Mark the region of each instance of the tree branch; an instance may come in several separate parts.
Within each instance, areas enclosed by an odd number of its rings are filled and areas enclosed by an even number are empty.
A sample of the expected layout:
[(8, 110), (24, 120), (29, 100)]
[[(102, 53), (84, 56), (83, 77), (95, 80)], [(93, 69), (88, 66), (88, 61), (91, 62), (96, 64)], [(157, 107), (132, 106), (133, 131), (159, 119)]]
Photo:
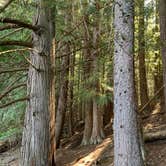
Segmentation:
[(4, 93), (0, 95), (0, 100), (12, 91), (20, 87), (25, 86), (27, 85), (24, 83), (21, 84), (18, 84), (18, 85), (7, 88)]
[(24, 48), (22, 49), (12, 49), (5, 51), (0, 52), (0, 56), (1, 55), (9, 53), (17, 52), (30, 51), (34, 49), (30, 48)]
[(13, 72), (26, 71), (29, 69), (27, 68), (21, 68), (17, 69), (10, 69), (4, 70), (0, 70), (0, 74), (9, 73)]
[(6, 34), (1, 37), (0, 36), (0, 40), (1, 40), (11, 35), (12, 35), (17, 32), (22, 30), (24, 28), (20, 28), (13, 30), (13, 31)]
[(148, 102), (146, 103), (145, 104), (138, 112), (142, 112), (147, 106), (149, 104), (150, 104), (161, 91), (165, 86), (166, 84), (163, 84), (160, 88)]
[(15, 103), (25, 101), (29, 99), (29, 97), (25, 97), (23, 98), (17, 99), (5, 104), (1, 105), (0, 104), (0, 109), (4, 108)]
[(17, 26), (27, 28), (34, 31), (39, 31), (40, 29), (40, 27), (38, 26), (33, 26), (33, 25), (19, 20), (10, 18), (0, 18), (0, 22), (3, 23), (9, 23), (17, 25)]
[(32, 48), (32, 46), (33, 46), (31, 42), (21, 41), (13, 40), (11, 41), (0, 41), (0, 46), (10, 45), (23, 46), (27, 47)]
[(13, 24), (7, 24), (9, 25), (0, 26), (0, 31), (6, 30), (10, 29), (19, 28), (20, 26)]

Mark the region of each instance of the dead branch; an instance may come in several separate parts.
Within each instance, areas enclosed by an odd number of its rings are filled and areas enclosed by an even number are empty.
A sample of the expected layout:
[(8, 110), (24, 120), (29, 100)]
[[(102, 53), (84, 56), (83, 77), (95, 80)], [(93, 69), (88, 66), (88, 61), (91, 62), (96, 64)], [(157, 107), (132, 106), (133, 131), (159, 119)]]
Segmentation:
[(10, 24), (6, 25), (0, 26), (0, 31), (6, 30), (10, 29), (19, 28), (19, 26), (14, 24)]
[(40, 27), (38, 26), (34, 26), (31, 24), (24, 22), (20, 20), (9, 18), (0, 18), (0, 22), (3, 23), (8, 23), (17, 25), (17, 26), (29, 29), (35, 31), (35, 32), (40, 30)]
[(7, 107), (18, 102), (22, 102), (28, 100), (29, 98), (30, 97), (26, 97), (18, 99), (17, 99), (5, 104), (1, 105), (0, 104), (0, 109)]
[(9, 73), (23, 71), (27, 71), (29, 69), (25, 67), (26, 68), (22, 68), (10, 69), (4, 70), (0, 70), (0, 74)]
[(13, 49), (5, 51), (0, 52), (0, 56), (1, 55), (9, 53), (18, 52), (26, 51), (30, 51), (34, 49), (31, 48), (25, 48), (21, 49)]
[(0, 46), (13, 45), (18, 46), (22, 46), (32, 48), (32, 46), (33, 46), (31, 42), (21, 41), (13, 40), (11, 41), (0, 41)]
[(13, 30), (13, 31), (6, 34), (1, 37), (0, 36), (0, 40), (5, 38), (11, 35), (12, 35), (17, 32), (22, 30), (24, 28), (20, 28)]
[(24, 83), (21, 84), (18, 84), (18, 85), (7, 88), (4, 92), (4, 94), (3, 92), (0, 96), (0, 100), (12, 91), (16, 89), (27, 85)]
[(166, 84), (162, 85), (160, 89), (156, 92), (152, 98), (137, 112), (142, 112), (155, 98), (161, 91), (165, 86), (165, 85)]

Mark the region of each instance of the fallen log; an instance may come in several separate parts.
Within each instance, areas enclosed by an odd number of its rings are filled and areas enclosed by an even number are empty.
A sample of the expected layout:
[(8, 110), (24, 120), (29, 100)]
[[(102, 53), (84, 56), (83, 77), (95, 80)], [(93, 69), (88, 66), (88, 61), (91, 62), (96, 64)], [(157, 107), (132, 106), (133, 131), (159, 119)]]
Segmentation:
[(166, 139), (166, 128), (165, 130), (161, 130), (153, 132), (152, 131), (150, 132), (145, 132), (144, 135), (144, 141), (147, 142), (151, 142), (155, 141), (162, 140)]
[(82, 155), (80, 159), (80, 156), (79, 159), (77, 159), (68, 166), (90, 166), (94, 165), (92, 164), (97, 165), (95, 164), (99, 158), (109, 146), (111, 143), (112, 145), (112, 139), (110, 138), (106, 138), (101, 144), (97, 145), (95, 149), (91, 152), (83, 156)]

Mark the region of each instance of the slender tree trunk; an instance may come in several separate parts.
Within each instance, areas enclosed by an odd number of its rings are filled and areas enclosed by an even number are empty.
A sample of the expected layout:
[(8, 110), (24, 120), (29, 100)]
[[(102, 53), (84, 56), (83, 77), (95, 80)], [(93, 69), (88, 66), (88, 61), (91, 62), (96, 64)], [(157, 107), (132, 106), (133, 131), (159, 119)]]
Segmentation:
[(115, 16), (114, 21), (115, 27), (114, 42), (115, 46), (114, 57), (114, 157), (115, 155), (114, 162), (114, 166), (142, 166), (143, 164), (139, 142), (138, 130), (137, 121), (137, 116), (135, 104), (134, 97), (133, 65), (134, 56), (133, 55), (134, 31), (134, 0), (115, 0)]
[[(159, 0), (159, 9), (160, 25), (160, 32), (161, 48), (162, 61), (163, 65), (163, 81), (165, 85), (166, 83), (166, 1), (164, 0)], [(164, 104), (165, 106), (166, 104), (166, 85), (164, 88)], [(166, 110), (164, 105), (164, 112)]]
[(52, 139), (55, 140), (55, 131), (54, 133), (55, 126), (49, 123), (54, 121), (54, 117), (49, 117), (54, 115), (54, 99), (51, 97), (54, 97), (54, 91), (51, 91), (53, 87), (54, 78), (52, 74), (52, 69), (51, 68), (54, 64), (49, 65), (51, 63), (50, 59), (54, 59), (53, 51), (51, 54), (52, 47), (53, 33), (54, 26), (53, 28), (51, 13), (51, 8), (48, 9), (46, 6), (50, 4), (50, 0), (49, 2), (45, 0), (40, 0), (37, 5), (37, 13), (34, 18), (33, 23), (35, 25), (41, 26), (43, 28), (37, 32), (33, 32), (33, 45), (34, 51), (31, 52), (30, 57), (31, 62), (35, 67), (35, 68), (31, 65), (29, 68), (28, 78), (27, 85), (27, 91), (29, 98), (27, 105), (25, 117), (24, 128), (22, 142), (21, 157), (22, 155), (21, 166), (31, 166), (29, 165), (37, 166), (46, 166), (55, 165), (55, 142), (50, 140)]
[(50, 120), (49, 124), (50, 138), (49, 161), (49, 166), (54, 166), (56, 162), (56, 148), (55, 131), (55, 112), (56, 108), (55, 106), (56, 102), (55, 89), (56, 89), (55, 84), (56, 84), (55, 79), (55, 52), (56, 48), (55, 33), (55, 8), (54, 6), (50, 8), (49, 12), (50, 24), (49, 23), (50, 33), (51, 39), (50, 39), (52, 43), (51, 42), (50, 55), (50, 65), (51, 69), (50, 74), (50, 105), (49, 103), (50, 114), (49, 118)]
[[(60, 89), (57, 109), (56, 118), (56, 145), (58, 149), (60, 142), (60, 138), (62, 131), (64, 122), (65, 114), (67, 106), (67, 102), (68, 88), (68, 84), (69, 68), (68, 70), (69, 62), (69, 56), (64, 56), (62, 59), (62, 67), (61, 65), (62, 72), (61, 76)], [(66, 53), (70, 52), (70, 50), (69, 43), (63, 43), (65, 44), (63, 52)]]
[[(69, 104), (68, 110), (69, 112), (68, 124), (69, 134), (71, 137), (73, 133), (73, 107), (74, 109), (73, 105), (74, 101), (73, 103), (74, 97), (74, 73), (75, 65), (74, 67), (75, 63), (75, 46), (74, 45), (73, 49), (71, 49), (74, 53), (71, 54), (69, 60), (70, 58), (69, 67), (70, 65), (69, 76)], [(69, 0), (68, 2), (69, 10), (68, 8), (67, 18), (66, 22), (67, 22), (68, 29), (70, 30), (72, 29), (73, 13), (72, 14), (73, 10), (72, 11), (73, 7), (73, 0)]]
[(73, 111), (74, 107), (73, 106), (74, 94), (73, 90), (74, 90), (73, 86), (74, 88), (74, 70), (75, 58), (75, 54), (72, 54), (70, 58), (70, 65), (72, 66), (70, 70), (70, 83), (69, 87), (70, 85), (69, 98), (69, 135), (72, 135), (73, 131)]
[[(138, 51), (139, 67), (139, 84), (140, 86), (139, 90), (141, 105), (142, 108), (149, 100), (148, 94), (147, 77), (146, 72), (145, 55), (145, 35), (144, 16), (144, 0), (141, 0), (138, 2), (139, 6), (139, 17), (138, 38)], [(144, 109), (150, 111), (150, 105), (146, 105), (148, 106)]]

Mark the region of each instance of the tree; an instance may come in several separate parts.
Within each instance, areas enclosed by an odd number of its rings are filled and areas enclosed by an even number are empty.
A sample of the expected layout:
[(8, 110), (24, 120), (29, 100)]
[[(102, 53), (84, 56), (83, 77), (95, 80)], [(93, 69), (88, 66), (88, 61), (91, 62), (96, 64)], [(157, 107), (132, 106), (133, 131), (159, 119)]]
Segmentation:
[(43, 0), (39, 0), (37, 6), (37, 11), (34, 17), (33, 24), (40, 27), (39, 31), (33, 32), (33, 49), (30, 55), (30, 60), (33, 65), (30, 65), (29, 69), (27, 85), (27, 91), (29, 98), (26, 110), (24, 127), (22, 143), (22, 158), (21, 165), (27, 166), (32, 165), (41, 165), (39, 166), (55, 165), (55, 110), (53, 110), (55, 106), (54, 103), (55, 99), (54, 98), (54, 74), (53, 70), (54, 64), (51, 64), (51, 58), (54, 63), (54, 43), (53, 45), (54, 37), (54, 19), (52, 16), (52, 10), (51, 1)]
[[(163, 65), (163, 80), (165, 86), (166, 83), (166, 9), (165, 11), (166, 7), (166, 1), (164, 0), (159, 0), (159, 9), (160, 25), (160, 32), (161, 48), (162, 61)], [(166, 87), (164, 87), (164, 106), (166, 103)]]
[[(139, 83), (140, 87), (139, 90), (141, 106), (142, 107), (149, 101), (148, 92), (147, 79), (146, 72), (145, 55), (145, 32), (144, 15), (144, 0), (140, 0), (138, 3), (139, 7), (139, 17), (138, 38), (138, 50), (139, 66)], [(150, 105), (147, 105), (146, 109), (149, 111), (150, 109)]]
[[(85, 12), (84, 15), (84, 28), (85, 26), (84, 33), (84, 39), (85, 37), (84, 44), (85, 46), (84, 57), (87, 62), (86, 63), (84, 69), (85, 80), (89, 80), (85, 83), (86, 90), (88, 90), (87, 93), (91, 92), (90, 96), (87, 100), (85, 104), (85, 122), (84, 133), (82, 143), (83, 145), (90, 144), (97, 144), (101, 142), (104, 137), (102, 116), (101, 107), (98, 102), (100, 91), (99, 72), (98, 68), (99, 62), (99, 58), (100, 50), (99, 52), (100, 32), (100, 1), (96, 0), (92, 4), (94, 8), (93, 19), (91, 20), (89, 15)], [(92, 22), (93, 28), (92, 26), (93, 32), (92, 31), (89, 22)], [(86, 3), (85, 2), (84, 7), (86, 7), (90, 4)]]
[[(56, 117), (56, 144), (58, 148), (59, 146), (61, 133), (63, 128), (65, 115), (67, 108), (67, 102), (68, 90), (69, 68), (68, 69), (69, 63), (69, 56), (66, 56), (62, 57), (62, 63), (61, 68), (62, 70), (60, 82), (60, 88), (58, 102)], [(69, 42), (63, 42), (64, 46), (63, 53), (67, 53), (71, 51), (70, 50)]]
[(104, 137), (103, 126), (102, 116), (102, 112), (101, 107), (97, 101), (97, 100), (100, 96), (99, 97), (100, 91), (99, 73), (99, 57), (100, 53), (99, 49), (100, 39), (100, 5), (99, 0), (95, 0), (94, 4), (95, 6), (96, 11), (95, 12), (94, 20), (93, 25), (94, 23), (93, 32), (93, 49), (94, 47), (92, 54), (93, 61), (92, 62), (92, 71), (93, 75), (95, 78), (93, 83), (93, 87), (95, 94), (95, 95), (93, 98), (93, 125), (91, 137), (91, 143), (94, 144), (100, 143)]
[(137, 120), (137, 116), (135, 103), (134, 98), (134, 89), (133, 72), (134, 74), (133, 67), (133, 54), (134, 32), (134, 0), (116, 0), (115, 3), (114, 33), (114, 63), (114, 155), (115, 157), (114, 162), (115, 166), (142, 166), (143, 164), (139, 142)]
[[(90, 47), (91, 45), (91, 40), (89, 30), (89, 23), (88, 25), (89, 20), (89, 16), (85, 13), (84, 14), (84, 33), (84, 46), (85, 48), (83, 54), (85, 60), (87, 61), (84, 65), (84, 75), (85, 85), (84, 85), (87, 91), (87, 92), (91, 92), (92, 86), (89, 80), (92, 72), (92, 55)], [(90, 96), (87, 100), (86, 98), (84, 110), (85, 112), (85, 121), (83, 137), (82, 141), (82, 145), (85, 145), (90, 144), (90, 139), (92, 130), (93, 122), (92, 112), (93, 108), (93, 102), (91, 97)], [(87, 5), (86, 3), (85, 5)]]

